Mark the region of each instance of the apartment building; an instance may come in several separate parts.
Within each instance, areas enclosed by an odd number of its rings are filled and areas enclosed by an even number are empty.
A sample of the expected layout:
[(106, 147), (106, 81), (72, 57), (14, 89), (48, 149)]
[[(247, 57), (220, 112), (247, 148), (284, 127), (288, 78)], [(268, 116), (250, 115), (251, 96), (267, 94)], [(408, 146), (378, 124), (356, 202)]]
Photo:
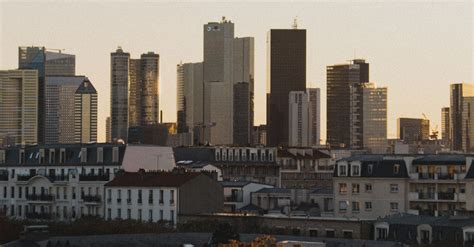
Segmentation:
[(159, 171), (145, 172), (143, 169), (138, 172), (125, 172), (116, 176), (114, 179), (105, 185), (106, 193), (106, 219), (129, 219), (154, 222), (161, 221), (168, 222), (174, 226), (177, 222), (179, 214), (180, 215), (223, 212), (223, 190), (221, 184), (206, 173), (186, 172), (182, 169), (175, 169), (169, 172)]
[(273, 188), (273, 186), (262, 184), (244, 181), (222, 181), (221, 184), (223, 186), (224, 194), (224, 210), (227, 212), (234, 212), (243, 208), (251, 204), (251, 194), (264, 188)]
[(56, 144), (51, 145), (14, 146), (0, 149), (0, 209), (8, 216), (15, 219), (68, 221), (87, 216), (103, 216), (104, 208), (103, 196), (104, 190), (104, 184), (113, 179), (115, 174), (121, 167), (125, 150), (125, 145), (100, 144)]
[(346, 158), (338, 161), (334, 172), (334, 190), (335, 212), (336, 216), (354, 217), (372, 219), (398, 213), (408, 213), (418, 215), (440, 216), (447, 215), (471, 215), (474, 210), (474, 200), (465, 195), (473, 194), (474, 182), (474, 171), (471, 167), (473, 156), (457, 154), (440, 154), (438, 155), (363, 155)]

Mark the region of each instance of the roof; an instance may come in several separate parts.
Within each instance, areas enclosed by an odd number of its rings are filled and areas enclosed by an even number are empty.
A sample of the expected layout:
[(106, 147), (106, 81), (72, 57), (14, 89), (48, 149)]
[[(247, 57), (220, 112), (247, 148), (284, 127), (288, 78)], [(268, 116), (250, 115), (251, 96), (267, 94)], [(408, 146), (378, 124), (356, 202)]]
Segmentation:
[[(277, 153), (277, 157), (279, 158), (281, 157), (285, 157), (297, 159), (311, 159), (309, 160), (320, 159), (331, 158), (331, 156), (317, 149), (315, 149), (300, 149), (306, 153), (303, 156), (302, 154), (297, 152), (298, 153), (294, 154), (288, 150), (293, 148), (288, 148), (288, 149), (278, 149)], [(311, 150), (312, 154), (308, 152)]]
[(239, 211), (245, 211), (260, 212), (264, 211), (264, 210), (256, 205), (255, 205), (251, 203), (239, 209)]
[(437, 216), (439, 217), (431, 216), (414, 215), (412, 214), (401, 213), (399, 214), (395, 214), (387, 216), (376, 221), (379, 222), (386, 222), (390, 224), (407, 225), (415, 225), (427, 224), (433, 226), (446, 226), (455, 227), (474, 226), (474, 218), (470, 217), (460, 217), (458, 218), (446, 216)]
[(107, 187), (179, 187), (190, 181), (195, 178), (201, 175), (207, 176), (201, 173), (191, 172), (176, 172), (178, 171), (166, 172), (161, 171), (159, 172), (126, 172), (122, 174), (117, 176), (111, 181), (104, 185)]
[(50, 86), (69, 85), (79, 87), (79, 85), (87, 78), (84, 76), (47, 76), (45, 80), (45, 84), (46, 86)]
[(222, 181), (220, 182), (223, 187), (243, 187), (251, 183), (252, 182), (246, 181)]
[(282, 188), (263, 188), (253, 193), (271, 193), (276, 194), (274, 193), (285, 194), (290, 194), (290, 189)]
[(466, 163), (466, 157), (465, 155), (457, 154), (442, 154), (440, 155), (425, 155), (421, 157), (417, 158), (413, 160), (413, 164), (428, 164), (426, 165), (433, 164), (453, 164), (462, 165)]
[(332, 195), (333, 194), (333, 190), (332, 188), (328, 188), (323, 187), (319, 188), (314, 188), (310, 190), (310, 194), (315, 194), (328, 195), (328, 194)]
[(97, 92), (95, 88), (92, 83), (91, 83), (87, 77), (82, 81), (82, 82), (77, 89), (75, 93), (78, 94), (97, 94)]
[[(360, 155), (347, 158), (341, 160), (348, 161), (361, 161), (360, 172), (360, 177), (373, 177), (396, 178), (407, 178), (409, 177), (406, 165), (405, 160), (396, 158), (392, 159), (384, 159), (382, 155)], [(337, 164), (334, 169), (333, 177), (339, 177), (338, 173), (339, 167)], [(352, 167), (349, 165), (347, 168), (347, 172), (348, 176), (352, 173)], [(396, 164), (399, 168), (398, 173), (394, 172)]]

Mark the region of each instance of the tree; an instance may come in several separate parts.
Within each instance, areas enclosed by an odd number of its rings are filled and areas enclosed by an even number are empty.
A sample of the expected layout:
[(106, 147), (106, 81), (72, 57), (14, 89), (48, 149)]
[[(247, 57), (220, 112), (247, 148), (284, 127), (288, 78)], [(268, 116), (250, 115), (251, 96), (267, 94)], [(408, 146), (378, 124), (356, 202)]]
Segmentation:
[(235, 227), (228, 223), (220, 223), (217, 228), (213, 233), (211, 242), (212, 246), (217, 246), (220, 244), (227, 244), (232, 240), (240, 240), (240, 237)]

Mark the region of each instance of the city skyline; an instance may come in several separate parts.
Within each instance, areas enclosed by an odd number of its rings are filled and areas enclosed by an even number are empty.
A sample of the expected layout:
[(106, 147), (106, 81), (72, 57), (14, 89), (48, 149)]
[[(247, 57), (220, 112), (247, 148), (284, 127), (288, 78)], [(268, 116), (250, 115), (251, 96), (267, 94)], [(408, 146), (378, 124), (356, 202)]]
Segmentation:
[[(0, 8), (3, 21), (0, 33), (14, 33), (11, 28), (15, 28), (18, 36), (2, 35), (1, 41), (0, 69), (16, 69), (18, 64), (17, 52), (19, 46), (32, 45), (50, 48), (64, 48), (66, 53), (76, 55), (77, 64), (76, 75), (86, 75), (93, 81), (99, 96), (98, 141), (105, 141), (105, 120), (110, 114), (110, 55), (120, 44), (127, 53), (136, 54), (153, 51), (160, 55), (160, 106), (164, 113), (164, 122), (176, 122), (176, 64), (201, 61), (202, 55), (202, 26), (208, 22), (217, 21), (224, 15), (235, 24), (236, 37), (248, 36), (255, 37), (255, 125), (265, 123), (266, 115), (266, 45), (266, 36), (269, 29), (290, 28), (294, 17), (298, 16), (299, 28), (307, 30), (307, 87), (321, 87), (321, 138), (326, 140), (326, 66), (344, 62), (355, 57), (367, 59), (371, 65), (371, 81), (377, 82), (378, 86), (388, 87), (390, 92), (388, 100), (388, 138), (396, 137), (396, 119), (400, 117), (421, 117), (422, 113), (426, 114), (433, 126), (441, 126), (441, 107), (449, 106), (449, 83), (473, 82), (472, 59), (472, 16), (469, 12), (473, 5), (469, 2), (452, 4), (424, 2), (399, 4), (391, 3), (365, 4), (359, 3), (344, 5), (345, 9), (338, 9), (338, 3), (287, 3), (271, 4), (257, 3), (244, 14), (238, 12), (247, 5), (232, 3), (211, 4), (207, 3), (149, 3), (136, 6), (127, 3), (113, 4), (82, 3), (56, 4), (51, 8), (33, 3), (1, 3)], [(147, 21), (155, 20), (150, 16), (141, 15), (127, 23), (121, 19), (115, 19), (117, 26), (112, 26), (105, 20), (98, 21), (99, 13), (118, 18), (120, 13), (142, 13), (136, 10), (149, 11), (163, 11), (164, 15), (156, 14), (156, 24), (149, 28)], [(19, 19), (12, 13), (19, 13), (18, 7), (24, 12), (43, 10), (46, 17), (38, 21)], [(248, 18), (255, 12), (266, 7), (274, 9), (262, 14), (261, 23), (255, 24), (255, 18)], [(80, 24), (73, 24), (78, 21), (66, 15), (72, 11), (81, 12)], [(190, 16), (183, 16), (186, 12), (201, 8), (205, 9), (204, 13), (197, 11)], [(167, 19), (166, 11), (186, 20)], [(59, 23), (53, 21), (62, 17), (66, 21)], [(46, 25), (50, 29), (40, 29), (38, 25)], [(138, 36), (144, 29), (150, 32), (141, 34), (146, 38)], [(140, 25), (146, 25), (138, 30), (132, 28)], [(70, 25), (77, 29), (66, 29)], [(455, 45), (448, 46), (454, 39)], [(76, 11), (83, 8), (89, 11)]]

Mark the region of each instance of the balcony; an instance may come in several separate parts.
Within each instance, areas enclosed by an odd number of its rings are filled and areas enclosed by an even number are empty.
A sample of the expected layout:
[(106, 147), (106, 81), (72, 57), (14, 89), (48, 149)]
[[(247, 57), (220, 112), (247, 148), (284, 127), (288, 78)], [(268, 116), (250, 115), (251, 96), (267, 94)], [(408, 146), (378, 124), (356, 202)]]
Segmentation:
[(56, 176), (45, 176), (52, 182), (65, 182), (69, 181), (69, 176), (65, 175), (58, 175)]
[(455, 193), (447, 192), (438, 192), (437, 195), (438, 193), (437, 199), (440, 200), (454, 200), (455, 198)]
[(224, 198), (224, 202), (243, 202), (243, 197), (240, 195), (241, 196), (237, 195), (231, 195), (229, 196), (225, 196)]
[(38, 195), (34, 194), (29, 194), (25, 196), (28, 201), (41, 201), (52, 202), (54, 200), (54, 196), (49, 194), (42, 194)]
[(423, 192), (419, 192), (418, 195), (419, 199), (426, 200), (435, 200), (436, 198), (436, 194), (434, 193)]
[(33, 177), (37, 175), (33, 175), (31, 174), (29, 175), (17, 175), (17, 181), (27, 181)]
[(101, 197), (98, 195), (87, 195), (83, 196), (83, 198), (84, 203), (85, 202), (92, 203), (100, 203), (101, 201)]
[(9, 179), (8, 174), (1, 174), (0, 177), (0, 181), (8, 181)]
[(52, 214), (50, 213), (41, 213), (33, 212), (29, 212), (27, 213), (26, 214), (26, 218), (29, 219), (46, 220), (51, 220), (52, 218)]
[(127, 200), (127, 204), (131, 204), (131, 200), (132, 201), (129, 197)]
[(419, 198), (419, 193), (417, 192), (410, 192), (409, 195), (409, 200), (418, 200)]
[(86, 174), (83, 174), (79, 175), (79, 181), (109, 181), (109, 176), (108, 174), (98, 175), (92, 174), (84, 175)]

